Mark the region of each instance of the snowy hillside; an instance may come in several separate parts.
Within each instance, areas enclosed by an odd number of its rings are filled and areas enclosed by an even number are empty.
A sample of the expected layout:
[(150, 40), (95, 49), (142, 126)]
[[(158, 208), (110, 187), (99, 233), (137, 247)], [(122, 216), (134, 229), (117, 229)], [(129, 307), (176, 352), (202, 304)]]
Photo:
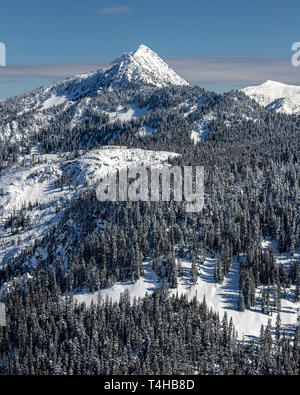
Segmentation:
[[(223, 284), (216, 284), (214, 277), (215, 264), (216, 259), (208, 256), (201, 268), (197, 284), (193, 285), (192, 280), (192, 265), (190, 260), (185, 259), (180, 261), (181, 269), (177, 288), (170, 292), (175, 295), (186, 295), (190, 302), (195, 296), (200, 303), (205, 297), (208, 307), (219, 313), (222, 318), (226, 312), (229, 319), (232, 318), (240, 340), (244, 337), (248, 340), (254, 337), (259, 337), (260, 331), (262, 325), (266, 326), (270, 318), (274, 328), (275, 326), (277, 314), (274, 310), (270, 315), (262, 313), (259, 307), (261, 300), (263, 286), (256, 290), (256, 306), (243, 312), (238, 310), (238, 300), (240, 292), (239, 287), (239, 264), (235, 258), (233, 264)], [(149, 258), (144, 264), (144, 275), (134, 284), (129, 281), (125, 283), (119, 282), (110, 288), (102, 290), (93, 294), (78, 294), (74, 296), (78, 302), (84, 302), (89, 306), (92, 302), (97, 303), (100, 296), (104, 301), (107, 297), (114, 302), (118, 301), (122, 293), (127, 290), (131, 298), (143, 298), (146, 293), (151, 294), (156, 289), (161, 286), (161, 282), (156, 274), (152, 269), (152, 262)], [(283, 326), (282, 327), (288, 334), (292, 331), (297, 322), (298, 315), (300, 304), (294, 302), (295, 286), (286, 291), (286, 295), (282, 300), (282, 306), (280, 314)], [(279, 254), (276, 250), (276, 243), (267, 240), (262, 243), (262, 248), (271, 247), (275, 248), (277, 262), (288, 264), (292, 262), (296, 262), (300, 257), (300, 253), (296, 254), (292, 259), (288, 254)]]
[[(21, 250), (43, 236), (50, 227), (55, 224), (59, 217), (58, 209), (66, 202), (89, 188), (93, 188), (101, 178), (117, 169), (139, 165), (159, 165), (178, 155), (167, 152), (158, 152), (120, 147), (93, 150), (85, 154), (80, 154), (77, 158), (70, 154), (26, 156), (21, 163), (1, 173), (0, 180), (0, 239), (2, 243), (0, 251), (0, 265), (6, 263), (8, 259), (15, 255)], [(8, 221), (13, 218), (11, 222)]]
[(195, 121), (193, 125), (193, 129), (191, 135), (191, 140), (196, 144), (207, 136), (209, 132), (209, 127), (211, 123), (214, 118), (214, 114), (209, 113), (209, 114), (205, 116), (199, 121)]
[(260, 85), (256, 86), (248, 87), (241, 90), (243, 92), (248, 96), (256, 101), (261, 105), (270, 109), (271, 110), (280, 112), (288, 114), (293, 114), (300, 113), (300, 86), (296, 86), (288, 85), (278, 82), (268, 80), (264, 83)]

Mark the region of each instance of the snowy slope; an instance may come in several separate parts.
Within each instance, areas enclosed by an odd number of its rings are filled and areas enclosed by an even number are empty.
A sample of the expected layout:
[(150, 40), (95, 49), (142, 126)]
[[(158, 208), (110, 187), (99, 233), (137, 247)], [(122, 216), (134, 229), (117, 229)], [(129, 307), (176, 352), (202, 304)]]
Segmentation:
[(191, 139), (194, 143), (196, 145), (199, 141), (204, 140), (207, 136), (209, 132), (209, 128), (212, 121), (214, 120), (215, 116), (213, 113), (210, 113), (205, 116), (199, 121), (195, 121), (193, 124), (193, 128), (191, 134)]
[(288, 114), (295, 114), (300, 113), (300, 86), (296, 86), (288, 85), (282, 83), (269, 80), (262, 84), (257, 86), (248, 87), (241, 90), (243, 92), (248, 96), (256, 101), (261, 105), (270, 109), (271, 110), (280, 112)]
[[(20, 164), (2, 172), (0, 178), (0, 238), (2, 242), (0, 252), (0, 265), (6, 263), (8, 259), (15, 255), (21, 250), (43, 236), (51, 226), (57, 222), (60, 214), (56, 212), (57, 205), (61, 206), (66, 199), (71, 199), (89, 188), (93, 188), (101, 178), (117, 169), (141, 165), (147, 166), (151, 165), (157, 166), (168, 161), (168, 159), (179, 155), (168, 152), (157, 152), (138, 149), (126, 149), (126, 147), (114, 147), (90, 151), (85, 154), (81, 154), (76, 158), (70, 154), (41, 155), (37, 156), (34, 163), (31, 156), (25, 157)], [(26, 209), (26, 213), (30, 218), (29, 225), (23, 230), (19, 229), (18, 234), (12, 234), (10, 227), (5, 228), (5, 224), (11, 215), (17, 215), (22, 207), (31, 203), (34, 207), (38, 200), (38, 205), (31, 210)], [(56, 184), (66, 175), (71, 176), (70, 187), (66, 184), (62, 188)]]
[[(191, 264), (190, 260), (181, 260), (182, 273), (178, 278), (178, 287), (170, 292), (173, 294), (186, 295), (190, 301), (195, 297), (201, 302), (205, 296), (208, 307), (219, 313), (221, 318), (227, 313), (228, 319), (232, 318), (233, 322), (238, 333), (239, 339), (249, 339), (253, 337), (258, 337), (260, 333), (261, 325), (267, 326), (269, 318), (274, 328), (278, 312), (274, 312), (270, 315), (264, 314), (260, 311), (261, 289), (257, 289), (256, 296), (256, 306), (242, 312), (238, 311), (239, 283), (239, 270), (238, 263), (235, 258), (231, 268), (223, 284), (216, 284), (214, 277), (215, 263), (216, 259), (208, 256), (201, 268), (197, 284), (193, 286), (192, 281)], [(130, 282), (122, 283), (117, 283), (111, 288), (102, 290), (93, 294), (80, 294), (74, 295), (78, 302), (83, 302), (90, 306), (93, 300), (95, 304), (100, 296), (103, 300), (107, 297), (114, 302), (119, 300), (121, 293), (128, 289), (130, 297), (143, 298), (146, 293), (151, 294), (156, 288), (162, 286), (151, 266), (151, 260), (148, 259), (144, 264), (145, 275), (143, 276), (134, 284)], [(299, 304), (294, 302), (294, 297), (295, 287), (291, 287), (282, 299), (281, 317), (283, 329), (288, 333), (297, 323)], [(292, 258), (287, 254), (280, 254), (274, 249), (276, 257), (278, 262), (287, 263), (298, 260), (300, 256), (299, 252)], [(262, 248), (273, 245), (271, 241), (266, 240), (262, 244)]]
[(141, 109), (132, 104), (126, 109), (124, 106), (119, 106), (115, 111), (113, 110), (108, 111), (103, 109), (99, 108), (100, 111), (108, 115), (110, 120), (112, 124), (117, 121), (126, 122), (130, 121), (139, 117), (142, 115), (146, 115), (148, 111), (146, 107)]

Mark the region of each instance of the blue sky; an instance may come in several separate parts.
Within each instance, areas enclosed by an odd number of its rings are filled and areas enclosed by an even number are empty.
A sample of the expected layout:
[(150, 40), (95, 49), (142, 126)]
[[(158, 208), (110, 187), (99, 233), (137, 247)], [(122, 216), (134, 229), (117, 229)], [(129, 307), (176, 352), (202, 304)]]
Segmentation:
[(7, 68), (0, 68), (0, 98), (14, 95), (78, 72), (90, 70), (107, 63), (121, 54), (135, 49), (140, 43), (144, 43), (160, 55), (186, 79), (207, 88), (219, 91), (262, 82), (267, 79), (276, 79), (282, 82), (297, 84), (300, 79), (300, 69), (292, 67), (290, 60), (292, 43), (300, 40), (299, 22), (300, 8), (299, 0), (253, 0), (249, 1), (233, 0), (94, 0), (53, 0), (49, 1), (31, 0), (11, 0), (1, 4), (0, 13), (0, 40), (7, 45)]

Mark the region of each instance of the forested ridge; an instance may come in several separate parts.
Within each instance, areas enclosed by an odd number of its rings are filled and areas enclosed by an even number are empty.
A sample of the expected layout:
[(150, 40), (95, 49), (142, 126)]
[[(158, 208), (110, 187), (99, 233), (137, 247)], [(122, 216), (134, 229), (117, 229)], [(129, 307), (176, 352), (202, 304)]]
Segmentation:
[[(295, 326), (293, 333), (286, 334), (280, 327), (281, 300), (287, 289), (292, 289), (293, 301), (298, 302), (300, 297), (300, 277), (299, 260), (294, 259), (300, 246), (299, 186), (300, 148), (300, 116), (278, 114), (261, 107), (238, 91), (218, 96), (198, 88), (133, 89), (106, 92), (90, 98), (82, 122), (73, 126), (72, 121), (80, 99), (66, 109), (61, 105), (43, 112), (51, 119), (44, 128), (30, 132), (27, 140), (1, 145), (0, 165), (3, 169), (10, 166), (25, 152), (36, 146), (44, 153), (87, 151), (110, 144), (146, 149), (172, 151), (182, 155), (170, 162), (174, 165), (205, 166), (205, 206), (200, 214), (187, 214), (183, 203), (100, 203), (92, 190), (57, 208), (64, 213), (58, 224), (50, 228), (46, 236), (27, 247), (0, 270), (0, 284), (15, 283), (9, 292), (3, 291), (1, 297), (8, 309), (8, 327), (0, 329), (1, 374), (299, 374), (299, 327)], [(176, 289), (181, 272), (180, 259), (187, 258), (192, 262), (192, 282), (196, 283), (207, 255), (216, 257), (215, 282), (222, 284), (235, 259), (239, 262), (240, 294), (237, 308), (242, 312), (256, 305), (255, 291), (260, 287), (264, 290), (259, 307), (263, 314), (278, 313), (277, 328), (269, 326), (261, 330), (261, 337), (251, 342), (239, 342), (233, 324), (226, 317), (220, 321), (217, 312), (209, 311), (205, 302), (189, 301), (184, 297), (168, 296), (168, 288)], [(152, 261), (152, 268), (164, 285), (162, 289), (142, 300), (129, 301), (128, 295), (124, 295), (117, 305), (106, 300), (90, 307), (74, 305), (72, 294), (82, 290), (93, 292), (110, 287), (118, 281), (137, 281), (143, 274), (143, 262), (149, 257)], [(111, 123), (108, 114), (99, 112), (99, 108), (109, 110), (132, 105), (149, 110), (146, 114), (126, 122)], [(206, 114), (212, 114), (207, 137), (196, 144), (191, 140), (191, 132)], [(21, 232), (27, 225), (28, 207), (7, 222), (7, 229)], [(261, 242), (267, 239), (275, 240), (279, 253), (290, 253), (290, 265), (277, 262), (272, 248), (262, 249)], [(30, 112), (19, 117), (20, 127), (29, 128), (33, 120)], [(141, 136), (140, 128), (146, 126), (154, 132)], [(9, 116), (11, 101), (0, 104)], [(64, 179), (62, 185), (71, 181)], [(187, 114), (194, 105), (195, 110)]]

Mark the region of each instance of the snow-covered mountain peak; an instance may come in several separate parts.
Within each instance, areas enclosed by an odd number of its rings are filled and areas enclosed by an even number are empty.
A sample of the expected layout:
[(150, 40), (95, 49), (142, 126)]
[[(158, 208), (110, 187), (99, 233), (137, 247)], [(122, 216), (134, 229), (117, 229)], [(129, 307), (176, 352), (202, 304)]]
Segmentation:
[(269, 80), (264, 83), (257, 86), (253, 86), (242, 89), (242, 92), (256, 101), (261, 105), (266, 107), (271, 110), (289, 114), (293, 114), (300, 113), (300, 86), (296, 86), (284, 84), (276, 81)]
[(138, 57), (141, 56), (147, 56), (147, 54), (151, 56), (157, 56), (157, 54), (148, 47), (146, 45), (142, 44), (133, 52), (133, 55)]
[(268, 80), (266, 81), (262, 84), (261, 85), (266, 87), (270, 86), (268, 87), (279, 87), (286, 86), (286, 85), (280, 82), (272, 80)]
[(115, 60), (105, 69), (104, 73), (106, 81), (113, 86), (123, 87), (129, 84), (142, 84), (159, 87), (159, 88), (168, 86), (169, 85), (186, 86), (190, 85), (186, 81), (177, 74), (153, 51), (143, 44), (138, 47), (136, 51), (123, 55)]

